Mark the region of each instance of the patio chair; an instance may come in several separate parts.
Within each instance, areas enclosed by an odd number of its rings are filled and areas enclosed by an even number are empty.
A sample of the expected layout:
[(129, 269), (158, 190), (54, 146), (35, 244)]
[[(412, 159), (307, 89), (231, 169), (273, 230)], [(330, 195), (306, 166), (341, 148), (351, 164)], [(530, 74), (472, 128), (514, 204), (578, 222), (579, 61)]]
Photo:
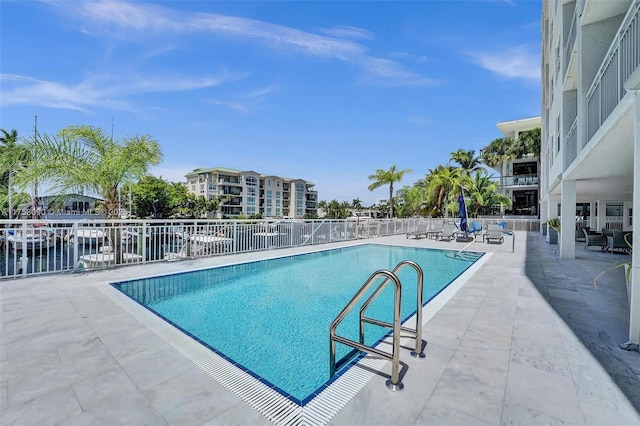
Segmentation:
[(613, 254), (614, 250), (622, 251), (626, 253), (630, 248), (625, 239), (625, 235), (627, 235), (627, 238), (630, 243), (632, 242), (632, 232), (626, 232), (617, 230), (613, 230), (613, 236), (607, 236), (606, 250), (611, 252)]
[(482, 234), (482, 230), (483, 230), (482, 226), (477, 222), (476, 221), (472, 221), (470, 226), (467, 231), (468, 234), (473, 235), (475, 239), (477, 236)]
[(594, 246), (599, 247), (601, 251), (604, 251), (606, 243), (606, 238), (601, 234), (592, 234), (588, 232), (588, 228), (582, 227), (581, 229), (585, 239), (585, 243), (584, 250), (588, 250), (589, 246)]
[(423, 224), (418, 224), (417, 229), (413, 231), (406, 232), (406, 236), (407, 240), (410, 236), (412, 236), (416, 239), (417, 239), (421, 236), (427, 237), (428, 230), (428, 226), (426, 224), (422, 225)]
[(503, 229), (501, 226), (497, 225), (489, 225), (488, 229), (486, 234), (484, 234), (484, 239), (485, 239), (487, 243), (489, 243), (493, 241), (497, 241), (500, 245), (504, 240)]
[(437, 239), (440, 241), (444, 239), (447, 239), (447, 241), (451, 241), (455, 236), (456, 230), (455, 226), (452, 224), (447, 224), (446, 226), (445, 224)]

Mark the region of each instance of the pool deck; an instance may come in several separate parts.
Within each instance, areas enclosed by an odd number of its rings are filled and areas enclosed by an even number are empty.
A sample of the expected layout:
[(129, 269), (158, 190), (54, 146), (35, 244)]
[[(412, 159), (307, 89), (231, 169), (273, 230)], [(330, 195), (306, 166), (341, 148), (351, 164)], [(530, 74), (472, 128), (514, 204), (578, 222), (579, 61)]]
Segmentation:
[[(582, 250), (584, 243), (576, 242), (576, 260), (558, 258), (556, 245), (548, 245), (538, 233), (517, 232), (513, 254), (511, 236), (501, 244), (473, 243), (468, 249), (492, 253), (474, 275), (423, 327), (426, 359), (412, 359), (407, 348), (401, 351), (401, 379), (405, 387), (400, 393), (387, 390), (385, 373), (376, 375), (328, 422), (334, 425), (430, 425), (437, 424), (462, 425), (595, 425), (640, 424), (640, 353), (620, 350), (617, 344), (627, 341), (628, 309), (622, 267), (603, 275), (596, 290), (592, 278), (625, 256)], [(272, 423), (182, 355), (176, 348), (144, 325), (104, 293), (107, 282), (344, 245), (329, 245), (124, 267), (113, 270), (0, 281), (0, 425), (64, 424), (69, 425), (268, 425)], [(366, 242), (453, 249), (462, 249), (466, 243), (440, 241), (424, 238), (406, 239), (404, 235), (374, 239)]]

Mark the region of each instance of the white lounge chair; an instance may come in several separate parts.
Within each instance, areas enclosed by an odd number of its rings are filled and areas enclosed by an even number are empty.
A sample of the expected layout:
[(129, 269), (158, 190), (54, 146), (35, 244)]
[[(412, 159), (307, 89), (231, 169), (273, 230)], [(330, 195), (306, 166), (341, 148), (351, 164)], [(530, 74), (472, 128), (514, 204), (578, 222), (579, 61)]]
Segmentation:
[(488, 225), (488, 229), (486, 234), (484, 234), (483, 239), (488, 243), (493, 242), (491, 241), (496, 241), (501, 244), (504, 240), (504, 235), (502, 226), (496, 225)]
[(446, 241), (451, 241), (455, 236), (456, 230), (455, 226), (452, 224), (448, 224), (443, 226), (443, 228), (441, 232), (438, 236), (438, 240), (440, 241), (444, 239), (448, 240)]
[(422, 236), (427, 237), (428, 229), (427, 225), (423, 225), (419, 224), (416, 230), (407, 232), (406, 235), (407, 240), (410, 236), (412, 236), (417, 239), (418, 237)]

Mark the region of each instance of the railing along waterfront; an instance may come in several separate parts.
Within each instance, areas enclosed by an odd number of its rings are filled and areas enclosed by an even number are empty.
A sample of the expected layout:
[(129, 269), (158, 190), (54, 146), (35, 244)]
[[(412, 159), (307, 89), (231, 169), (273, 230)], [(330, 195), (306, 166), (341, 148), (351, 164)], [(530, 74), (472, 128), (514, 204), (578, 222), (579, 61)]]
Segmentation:
[(614, 39), (608, 52), (604, 59), (600, 68), (587, 95), (588, 124), (587, 142), (591, 139), (609, 116), (625, 95), (624, 83), (633, 72), (640, 64), (640, 2), (636, 2), (629, 11), (618, 33)]
[[(0, 220), (0, 279), (55, 273), (94, 270), (130, 265), (172, 261), (284, 248), (372, 238), (404, 234), (427, 226), (434, 230), (446, 223), (460, 220), (455, 218), (365, 219), (350, 218), (345, 220), (122, 220)], [(494, 222), (506, 222), (508, 228), (524, 231), (539, 231), (539, 221), (526, 219), (483, 219), (474, 219), (484, 226)]]

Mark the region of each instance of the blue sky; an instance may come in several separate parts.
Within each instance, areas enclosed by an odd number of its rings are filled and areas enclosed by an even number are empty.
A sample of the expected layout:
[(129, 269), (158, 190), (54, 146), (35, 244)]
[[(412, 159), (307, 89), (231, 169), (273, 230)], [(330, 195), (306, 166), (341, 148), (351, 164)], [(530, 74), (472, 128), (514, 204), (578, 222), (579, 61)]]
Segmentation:
[(372, 2), (214, 1), (109, 2), (97, 1), (1, 1), (0, 6), (1, 30), (0, 128), (17, 130), (20, 136), (32, 135), (36, 115), (39, 132), (53, 134), (70, 125), (89, 125), (103, 128), (119, 140), (135, 134), (149, 134), (161, 144), (165, 161), (152, 172), (170, 181), (184, 181), (184, 175), (196, 167), (226, 167), (314, 181), (321, 200), (349, 201), (358, 197), (366, 206), (389, 194), (386, 186), (370, 193), (368, 176), (380, 168), (413, 169), (395, 188), (413, 184), (435, 166), (449, 162), (450, 153), (460, 148), (479, 150), (501, 135), (495, 123), (540, 115), (540, 32), (541, 0)]

